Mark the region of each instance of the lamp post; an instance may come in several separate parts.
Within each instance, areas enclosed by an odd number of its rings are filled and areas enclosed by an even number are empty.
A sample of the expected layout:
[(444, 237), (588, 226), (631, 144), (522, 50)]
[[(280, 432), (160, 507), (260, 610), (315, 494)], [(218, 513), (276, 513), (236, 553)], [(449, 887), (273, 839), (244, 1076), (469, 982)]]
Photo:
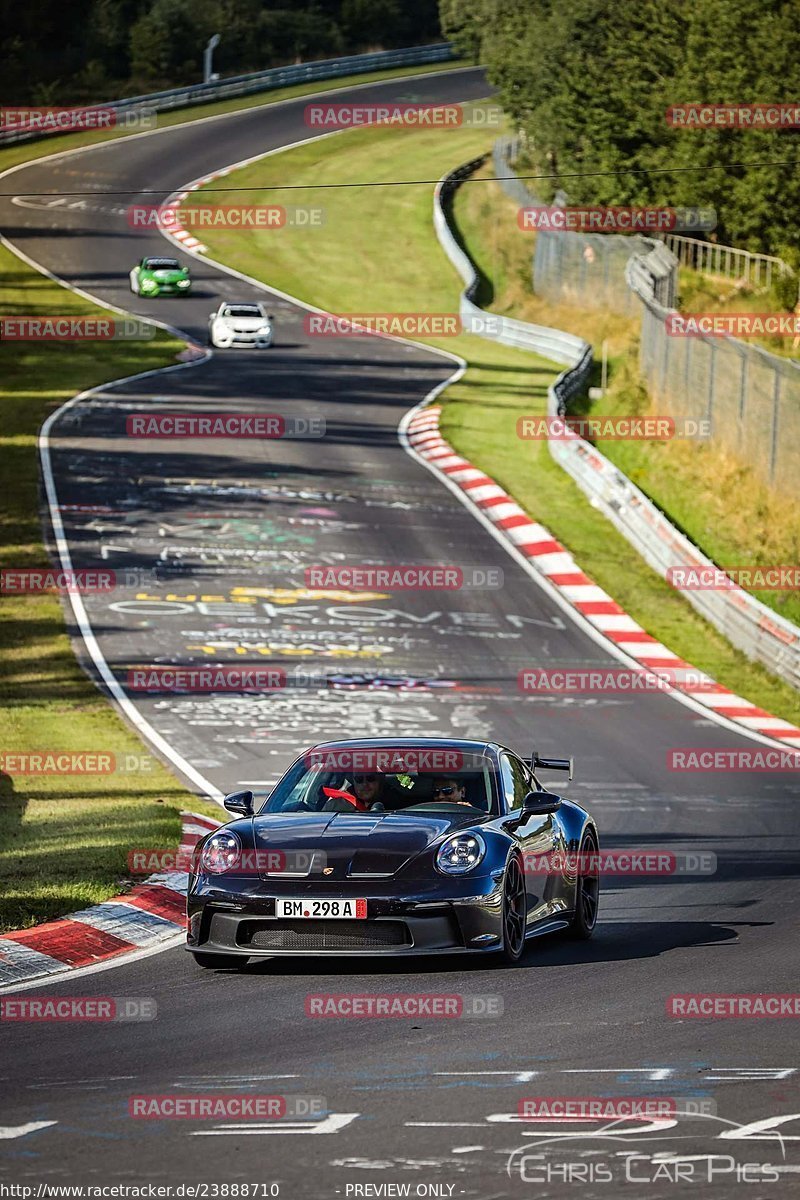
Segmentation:
[(218, 45), (221, 39), (220, 34), (215, 34), (210, 39), (204, 51), (204, 83), (209, 84), (212, 80), (212, 65), (213, 51)]

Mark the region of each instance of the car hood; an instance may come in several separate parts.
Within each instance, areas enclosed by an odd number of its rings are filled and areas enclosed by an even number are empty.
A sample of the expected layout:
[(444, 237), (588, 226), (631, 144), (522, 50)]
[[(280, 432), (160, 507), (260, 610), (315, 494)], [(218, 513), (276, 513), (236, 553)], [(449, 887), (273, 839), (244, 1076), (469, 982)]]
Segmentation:
[(269, 321), (264, 317), (238, 317), (227, 315), (217, 316), (216, 320), (223, 325), (234, 330), (248, 332), (254, 332), (269, 327)]
[[(477, 815), (474, 810), (466, 814), (443, 815), (392, 813), (370, 814), (344, 813), (270, 814), (252, 818), (253, 846), (258, 850), (280, 851), (295, 857), (299, 864), (309, 863), (309, 878), (330, 883), (356, 877), (385, 877), (393, 875), (428, 847), (454, 829), (475, 824)], [(261, 877), (273, 877), (265, 871)], [(324, 875), (323, 867), (332, 868)]]

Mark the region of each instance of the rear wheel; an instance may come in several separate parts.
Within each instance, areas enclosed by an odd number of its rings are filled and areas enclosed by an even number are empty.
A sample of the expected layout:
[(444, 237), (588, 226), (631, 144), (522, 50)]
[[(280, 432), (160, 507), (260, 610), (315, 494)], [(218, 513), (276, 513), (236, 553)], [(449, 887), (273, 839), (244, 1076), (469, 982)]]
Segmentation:
[(503, 928), (503, 943), (502, 956), (507, 963), (517, 963), (522, 956), (525, 944), (527, 905), (525, 882), (519, 858), (514, 855), (507, 864), (503, 886), (502, 918)]
[(597, 855), (598, 851), (597, 839), (593, 832), (587, 831), (582, 839), (579, 856), (580, 870), (576, 884), (575, 911), (567, 931), (569, 937), (579, 940), (588, 940), (592, 935), (596, 926), (599, 903), (599, 871), (597, 862), (586, 862), (586, 859)]
[(238, 955), (219, 954), (207, 952), (194, 952), (193, 957), (198, 966), (208, 969), (229, 969), (238, 967), (248, 960)]

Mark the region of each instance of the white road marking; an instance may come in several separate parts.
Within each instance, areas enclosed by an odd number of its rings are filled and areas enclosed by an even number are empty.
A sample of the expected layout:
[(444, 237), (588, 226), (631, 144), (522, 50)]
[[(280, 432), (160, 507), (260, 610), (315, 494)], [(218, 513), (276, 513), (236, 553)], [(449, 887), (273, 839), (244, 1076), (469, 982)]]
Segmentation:
[(209, 1130), (200, 1130), (192, 1131), (191, 1136), (220, 1136), (300, 1134), (321, 1134), (336, 1133), (350, 1124), (362, 1114), (359, 1113), (331, 1113), (319, 1122), (298, 1122), (276, 1121), (264, 1126), (256, 1123), (222, 1125)]
[(0, 1126), (0, 1140), (5, 1140), (16, 1139), (44, 1128), (56, 1125), (58, 1121), (41, 1121), (37, 1122), (31, 1122), (17, 1126)]

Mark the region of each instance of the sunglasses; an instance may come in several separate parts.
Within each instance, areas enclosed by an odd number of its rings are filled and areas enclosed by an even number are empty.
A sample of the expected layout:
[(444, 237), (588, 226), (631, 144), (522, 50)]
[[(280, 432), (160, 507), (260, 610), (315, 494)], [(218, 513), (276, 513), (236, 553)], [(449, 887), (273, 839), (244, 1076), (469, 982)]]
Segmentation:
[(456, 792), (461, 790), (461, 788), (452, 785), (448, 786), (438, 787), (434, 786), (433, 793), (435, 795), (439, 794), (447, 796), (454, 794)]

